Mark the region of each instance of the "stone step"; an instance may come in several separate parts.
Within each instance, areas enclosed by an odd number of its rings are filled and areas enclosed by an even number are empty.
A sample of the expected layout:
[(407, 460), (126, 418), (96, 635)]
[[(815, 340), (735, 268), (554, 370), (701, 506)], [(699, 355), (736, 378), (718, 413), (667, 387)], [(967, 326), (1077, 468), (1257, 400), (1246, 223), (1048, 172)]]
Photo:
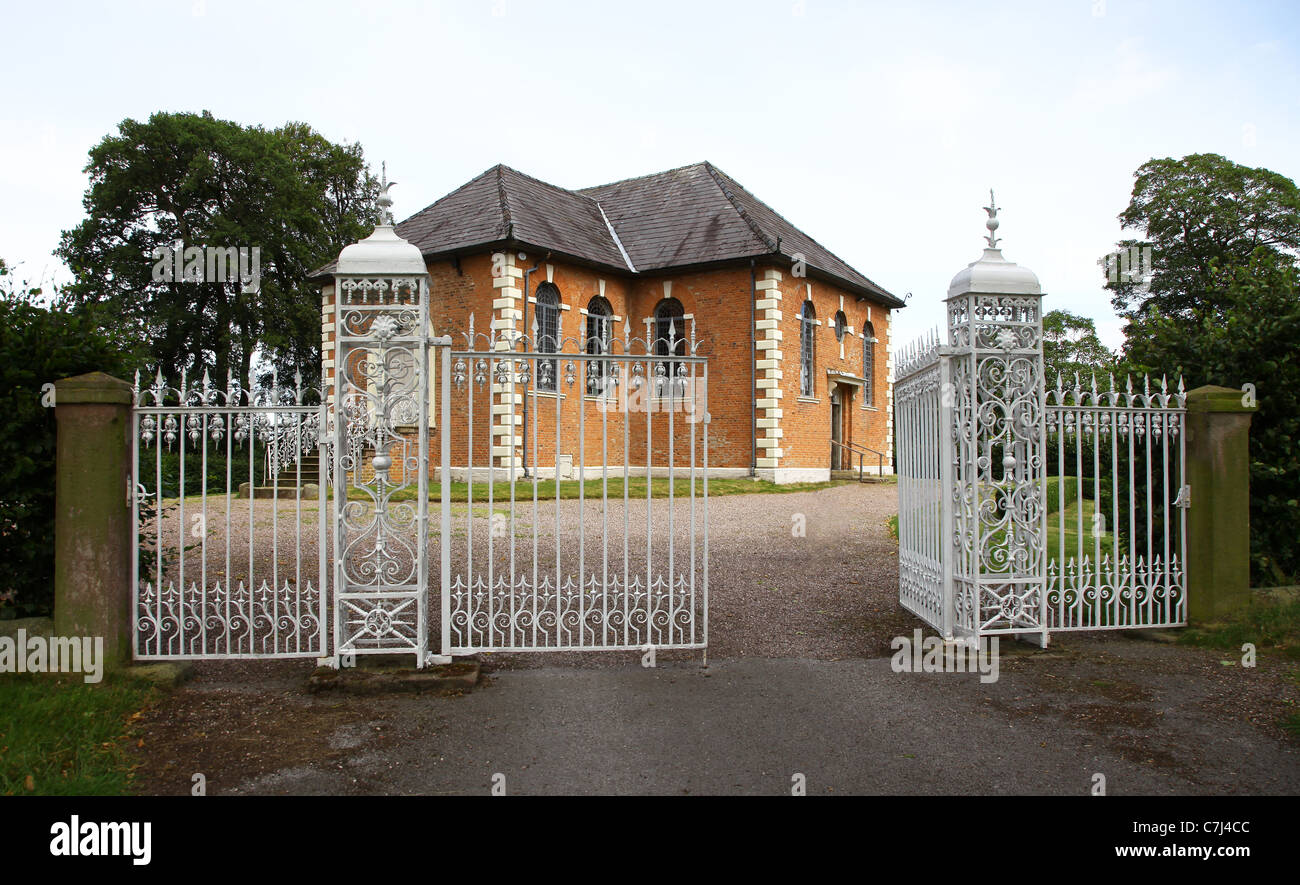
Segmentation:
[(303, 456), (299, 461), (285, 464), (275, 478), (274, 484), (284, 487), (292, 487), (302, 483), (309, 483), (320, 484), (321, 470), (319, 462), (319, 455)]
[(314, 476), (309, 476), (304, 474), (300, 483), (291, 478), (279, 478), (274, 482), (259, 486), (259, 488), (276, 488), (280, 489), (282, 494), (304, 485), (321, 485), (320, 477)]
[[(831, 471), (830, 478), (833, 480), (859, 480), (859, 473), (856, 469), (848, 470), (835, 469)], [(879, 483), (884, 482), (884, 479), (872, 473), (864, 473), (860, 480), (865, 483)]]
[(292, 466), (282, 469), (276, 476), (277, 481), (282, 482), (296, 483), (299, 476), (305, 481), (310, 477), (319, 477), (321, 471), (318, 466), (309, 467), (303, 464), (301, 470)]

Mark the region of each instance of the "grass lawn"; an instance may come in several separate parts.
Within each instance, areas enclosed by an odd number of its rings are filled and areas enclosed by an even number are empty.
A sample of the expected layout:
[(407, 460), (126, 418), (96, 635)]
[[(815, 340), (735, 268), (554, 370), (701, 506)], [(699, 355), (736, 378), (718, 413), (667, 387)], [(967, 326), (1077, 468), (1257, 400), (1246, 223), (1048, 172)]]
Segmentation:
[(129, 792), (132, 776), (124, 742), (131, 737), (132, 716), (147, 706), (154, 698), (154, 688), (128, 677), (109, 674), (98, 684), (85, 684), (81, 676), (20, 675), (8, 674), (0, 677), (0, 795), (119, 795)]
[(1179, 642), (1203, 647), (1240, 652), (1243, 644), (1252, 642), (1259, 651), (1274, 651), (1289, 659), (1300, 661), (1300, 600), (1294, 599), (1282, 601), (1260, 597), (1240, 613), (1225, 622), (1185, 628)]
[[(708, 485), (709, 496), (800, 492), (820, 490), (843, 482), (796, 483), (780, 485), (764, 480), (738, 478), (734, 479), (710, 479)], [(599, 479), (583, 481), (559, 481), (558, 497), (562, 500), (574, 500), (580, 497), (601, 498), (605, 484)], [(532, 498), (535, 484), (538, 499), (556, 500), (556, 480), (530, 480), (516, 481), (514, 489), (515, 498)], [(628, 477), (627, 493), (630, 498), (646, 498), (648, 481), (643, 477)], [(668, 498), (670, 484), (668, 478), (649, 479), (651, 498)], [(690, 477), (676, 477), (671, 485), (674, 497), (688, 497), (692, 494)], [(467, 502), (470, 489), (468, 483), (454, 482), (450, 484), (451, 502)], [(615, 499), (624, 495), (623, 477), (610, 475), (608, 482), (608, 494)], [(497, 482), (492, 485), (493, 500), (509, 499), (512, 485), (508, 482)], [(476, 482), (473, 488), (474, 502), (486, 502), (488, 498), (488, 483)], [(429, 495), (430, 501), (441, 501), (441, 485), (431, 482)], [(695, 495), (702, 498), (704, 492), (703, 477), (696, 476)], [(415, 497), (414, 489), (396, 494), (394, 498), (400, 500), (402, 496)]]
[[(813, 491), (846, 484), (856, 484), (856, 480), (778, 484), (769, 481), (745, 478), (723, 479), (711, 478), (708, 484), (709, 497), (743, 494), (778, 494)], [(603, 494), (602, 479), (584, 481), (559, 481), (559, 497), (562, 501), (579, 499), (581, 486), (585, 486), (585, 498), (598, 500)], [(516, 500), (532, 500), (535, 481), (520, 479), (513, 485)], [(467, 503), (469, 494), (469, 484), (462, 482), (454, 482), (449, 485), (452, 503)], [(556, 500), (556, 481), (542, 480), (535, 483), (539, 500)], [(646, 497), (646, 478), (630, 477), (627, 486), (628, 496), (633, 499)], [(652, 498), (667, 498), (670, 490), (668, 478), (650, 479)], [(691, 497), (691, 483), (689, 477), (677, 477), (673, 483), (673, 496), (685, 498)], [(610, 475), (608, 482), (608, 493), (611, 499), (622, 499), (624, 492), (622, 475)], [(494, 501), (510, 500), (511, 483), (498, 481), (492, 485), (492, 497)], [(473, 502), (486, 503), (489, 499), (487, 482), (475, 482), (473, 488)], [(399, 490), (391, 498), (396, 501), (413, 500), (417, 495), (416, 489)], [(441, 502), (440, 483), (430, 483), (429, 501)], [(370, 500), (369, 496), (357, 489), (350, 489), (349, 500)], [(697, 476), (695, 482), (695, 497), (702, 497), (704, 493), (703, 477)], [(219, 493), (210, 491), (208, 495), (209, 504), (225, 498), (224, 487)], [(280, 507), (293, 506), (295, 499), (286, 495), (279, 499)], [(303, 512), (316, 508), (316, 500), (302, 500)], [(186, 504), (203, 500), (200, 495), (187, 495)], [(164, 498), (164, 505), (173, 505), (179, 501), (175, 498)], [(259, 508), (273, 499), (257, 498)]]
[[(1098, 538), (1094, 538), (1092, 528), (1096, 502), (1089, 499), (1079, 499), (1067, 505), (1063, 512), (1058, 511), (1048, 515), (1047, 546), (1048, 561), (1056, 561), (1063, 564), (1072, 557), (1077, 558), (1080, 540), (1080, 513), (1082, 509), (1083, 553), (1090, 558), (1095, 555), (1097, 543), (1099, 539), (1102, 556), (1113, 551), (1114, 538), (1111, 533), (1102, 533)], [(1061, 544), (1062, 520), (1064, 529), (1064, 549)]]

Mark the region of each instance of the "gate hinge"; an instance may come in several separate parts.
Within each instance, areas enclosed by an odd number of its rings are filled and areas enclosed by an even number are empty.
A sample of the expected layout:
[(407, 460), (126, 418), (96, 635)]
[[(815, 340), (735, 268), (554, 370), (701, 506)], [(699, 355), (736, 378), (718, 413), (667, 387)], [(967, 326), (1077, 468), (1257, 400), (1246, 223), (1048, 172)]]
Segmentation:
[(1174, 507), (1186, 508), (1190, 507), (1190, 484), (1185, 484), (1180, 488), (1178, 496), (1174, 503)]

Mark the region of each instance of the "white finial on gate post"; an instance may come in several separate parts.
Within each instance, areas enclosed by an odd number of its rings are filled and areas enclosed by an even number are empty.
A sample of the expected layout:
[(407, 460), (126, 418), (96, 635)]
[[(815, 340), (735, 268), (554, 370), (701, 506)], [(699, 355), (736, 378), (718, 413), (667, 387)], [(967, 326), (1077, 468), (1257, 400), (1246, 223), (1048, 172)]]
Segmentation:
[(989, 248), (996, 249), (997, 245), (1000, 240), (994, 235), (1000, 224), (997, 215), (997, 207), (994, 198), (993, 190), (990, 188), (990, 205), (984, 208), (988, 216), (985, 225), (989, 232), (986, 238)]
[(380, 187), (376, 203), (381, 213), (380, 223), (385, 226), (393, 226), (394, 220), (391, 210), (393, 202), (387, 191), (397, 182), (388, 182), (386, 176), (386, 162), (382, 162)]

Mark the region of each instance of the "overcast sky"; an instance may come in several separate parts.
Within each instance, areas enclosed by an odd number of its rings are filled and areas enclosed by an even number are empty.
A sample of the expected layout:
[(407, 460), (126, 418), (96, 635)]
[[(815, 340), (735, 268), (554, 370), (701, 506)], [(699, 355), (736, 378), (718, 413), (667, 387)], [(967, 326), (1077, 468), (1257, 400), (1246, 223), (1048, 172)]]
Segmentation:
[(561, 0), (446, 0), (440, 3), (309, 3), (188, 0), (170, 3), (22, 3), (5, 8), (5, 49), (0, 55), (0, 254), (30, 280), (65, 281), (69, 274), (51, 254), (61, 232), (81, 220), (87, 150), (127, 118), (146, 119), (152, 111), (201, 111), (249, 125), (305, 121), (333, 141), (361, 142), (373, 167), (387, 160), (398, 217), (403, 219), (499, 161), (562, 187), (583, 187), (708, 160), (879, 284), (911, 300), (895, 322), (894, 346), (940, 323), (948, 280), (979, 254), (989, 187), (996, 191), (1005, 256), (1037, 271), (1052, 307), (1094, 316), (1108, 344), (1122, 341), (1095, 262), (1122, 235), (1115, 217), (1127, 205), (1134, 170), (1149, 158), (1210, 152), (1300, 178), (1300, 3), (1105, 1), (960, 3), (710, 2), (565, 2)]

